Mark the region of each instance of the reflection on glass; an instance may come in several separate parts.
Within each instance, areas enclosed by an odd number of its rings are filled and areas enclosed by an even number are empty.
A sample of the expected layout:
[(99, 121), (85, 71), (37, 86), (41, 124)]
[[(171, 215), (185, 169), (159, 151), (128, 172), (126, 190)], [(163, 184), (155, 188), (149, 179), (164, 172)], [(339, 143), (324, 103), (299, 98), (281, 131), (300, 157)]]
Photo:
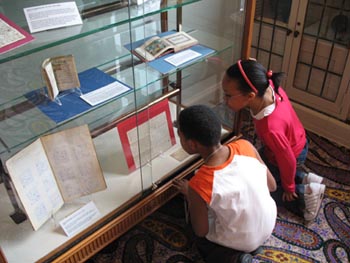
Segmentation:
[(255, 18), (258, 19), (265, 18), (271, 19), (277, 22), (278, 21), (284, 23), (288, 23), (291, 6), (292, 1), (290, 0), (257, 0), (256, 5), (256, 9)]
[(349, 26), (350, 16), (350, 1), (331, 0), (325, 1), (316, 1), (314, 0), (309, 3), (306, 16), (304, 32), (305, 33), (312, 36), (317, 36), (322, 39), (327, 40), (333, 41), (337, 43), (342, 45), (349, 46), (350, 40), (350, 30)]

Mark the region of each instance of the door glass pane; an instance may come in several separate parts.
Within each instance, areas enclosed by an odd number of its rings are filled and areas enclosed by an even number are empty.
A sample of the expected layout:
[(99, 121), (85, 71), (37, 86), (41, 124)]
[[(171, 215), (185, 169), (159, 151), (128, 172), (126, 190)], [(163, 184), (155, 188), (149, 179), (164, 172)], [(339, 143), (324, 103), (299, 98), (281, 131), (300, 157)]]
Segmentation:
[(292, 0), (257, 0), (256, 3), (256, 17), (262, 17), (281, 22), (286, 23), (288, 23), (291, 6)]
[(252, 43), (251, 56), (255, 58), (266, 67), (274, 70), (275, 71), (281, 71), (283, 58), (285, 54), (286, 38), (288, 31), (288, 25), (292, 1), (288, 0), (276, 1), (278, 0), (258, 0), (256, 3), (256, 10), (254, 24)]
[(314, 0), (309, 2), (306, 13), (304, 27), (303, 35), (301, 40), (300, 51), (298, 56), (297, 67), (293, 85), (297, 89), (302, 90), (326, 100), (333, 102), (337, 99), (337, 96), (340, 89), (341, 81), (347, 60), (350, 37), (349, 23), (350, 7), (349, 1), (343, 0), (338, 0), (316, 1)]
[(343, 0), (341, 1), (329, 1), (326, 3), (320, 4), (313, 1), (309, 4), (307, 13), (306, 17), (304, 33), (319, 37), (327, 40), (334, 41), (339, 44), (348, 45), (350, 39), (349, 28), (350, 2)]

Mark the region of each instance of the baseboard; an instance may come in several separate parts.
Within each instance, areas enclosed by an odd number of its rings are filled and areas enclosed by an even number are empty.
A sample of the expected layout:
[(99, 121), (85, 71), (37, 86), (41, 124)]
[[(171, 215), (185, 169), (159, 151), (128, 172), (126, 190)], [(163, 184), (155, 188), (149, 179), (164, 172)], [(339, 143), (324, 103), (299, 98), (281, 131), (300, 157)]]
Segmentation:
[(293, 103), (293, 107), (294, 107), (301, 121), (306, 129), (319, 135), (327, 139), (340, 145), (350, 149), (350, 125), (328, 116), (326, 116), (314, 110), (308, 108), (297, 103)]

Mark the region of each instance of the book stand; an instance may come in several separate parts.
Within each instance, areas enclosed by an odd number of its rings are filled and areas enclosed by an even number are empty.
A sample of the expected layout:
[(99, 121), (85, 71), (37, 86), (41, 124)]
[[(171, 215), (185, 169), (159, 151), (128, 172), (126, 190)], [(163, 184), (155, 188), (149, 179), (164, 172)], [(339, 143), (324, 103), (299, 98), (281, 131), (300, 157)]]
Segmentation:
[(80, 96), (83, 95), (83, 94), (80, 87), (78, 87), (74, 88), (59, 92), (59, 93), (52, 101), (50, 98), (47, 91), (46, 87), (44, 87), (42, 92), (45, 97), (60, 106), (62, 106), (61, 98), (67, 95), (72, 93), (76, 93)]
[(4, 183), (7, 192), (12, 205), (14, 209), (13, 213), (9, 215), (13, 221), (17, 224), (19, 224), (26, 220), (27, 218), (26, 214), (25, 214), (16, 198), (16, 194), (12, 187), (11, 183), (11, 179), (9, 175), (5, 170), (2, 164), (2, 162), (0, 162), (0, 173), (2, 181), (1, 183)]

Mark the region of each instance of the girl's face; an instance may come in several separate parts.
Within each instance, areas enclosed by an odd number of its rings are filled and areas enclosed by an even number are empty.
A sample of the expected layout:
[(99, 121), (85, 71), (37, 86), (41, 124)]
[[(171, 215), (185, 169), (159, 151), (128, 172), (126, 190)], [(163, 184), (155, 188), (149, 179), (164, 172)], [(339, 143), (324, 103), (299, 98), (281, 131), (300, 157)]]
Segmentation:
[(224, 100), (227, 106), (234, 111), (237, 112), (242, 109), (248, 106), (248, 105), (251, 100), (251, 94), (244, 94), (238, 89), (238, 85), (239, 85), (238, 81), (236, 80), (231, 79), (225, 74), (222, 81), (222, 86), (224, 94)]

